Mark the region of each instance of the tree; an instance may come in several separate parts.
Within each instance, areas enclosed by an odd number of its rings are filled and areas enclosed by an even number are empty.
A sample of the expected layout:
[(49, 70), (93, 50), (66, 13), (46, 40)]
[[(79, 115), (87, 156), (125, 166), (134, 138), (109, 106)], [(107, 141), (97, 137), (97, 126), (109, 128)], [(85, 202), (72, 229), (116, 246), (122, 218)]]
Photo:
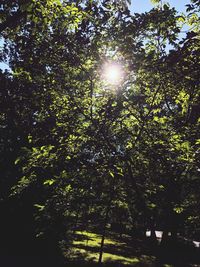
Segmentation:
[[(1, 154), (7, 154), (8, 163), (3, 163), (5, 168), (3, 186), (4, 202), (11, 192), (15, 203), (20, 203), (31, 197), (27, 210), (35, 217), (36, 224), (33, 228), (38, 237), (46, 236), (53, 243), (57, 244), (67, 236), (69, 241), (76, 229), (93, 227), (102, 233), (102, 242), (99, 261), (101, 262), (105, 234), (109, 224), (113, 224), (121, 217), (120, 227), (124, 226), (123, 231), (130, 229), (144, 236), (147, 229), (155, 232), (156, 226), (165, 231), (163, 241), (170, 231), (175, 240), (178, 232), (192, 236), (198, 233), (198, 188), (193, 186), (193, 181), (198, 185), (199, 162), (198, 158), (199, 134), (199, 84), (197, 80), (199, 73), (198, 23), (189, 15), (188, 21), (192, 25), (185, 38), (179, 41), (180, 21), (186, 19), (177, 15), (176, 11), (165, 4), (157, 6), (148, 13), (131, 15), (125, 5), (121, 6), (121, 1), (90, 1), (86, 3), (79, 1), (31, 1), (27, 3), (10, 1), (3, 4), (2, 35), (5, 39), (3, 58), (8, 60), (13, 73), (0, 75), (4, 85), (1, 100), (7, 104), (2, 106), (1, 125), (2, 137)], [(124, 80), (117, 85), (111, 85), (102, 79), (102, 67), (106, 61), (123, 62)], [(196, 15), (198, 4), (195, 0), (193, 5), (188, 7)], [(10, 24), (10, 17), (17, 17), (16, 24)], [(126, 214), (129, 223), (121, 222)], [(180, 221), (185, 222), (184, 227), (180, 226)], [(195, 220), (195, 227), (190, 226)], [(166, 46), (172, 49), (167, 51)]]

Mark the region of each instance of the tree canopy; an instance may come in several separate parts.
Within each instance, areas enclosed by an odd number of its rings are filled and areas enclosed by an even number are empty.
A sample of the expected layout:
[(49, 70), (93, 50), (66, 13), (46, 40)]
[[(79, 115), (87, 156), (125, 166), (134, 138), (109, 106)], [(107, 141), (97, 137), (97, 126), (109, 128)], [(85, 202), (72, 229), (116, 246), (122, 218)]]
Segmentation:
[[(170, 231), (175, 239), (178, 233), (189, 238), (200, 239), (199, 195), (200, 191), (199, 131), (200, 121), (200, 99), (199, 80), (200, 74), (199, 17), (200, 1), (192, 0), (187, 6), (187, 12), (181, 15), (167, 4), (155, 0), (155, 7), (147, 13), (131, 14), (128, 8), (128, 1), (78, 1), (44, 0), (14, 1), (10, 0), (1, 2), (0, 32), (3, 43), (0, 59), (9, 63), (10, 71), (1, 71), (0, 110), (0, 128), (1, 178), (0, 182), (1, 206), (9, 210), (10, 203), (17, 207), (15, 217), (22, 209), (20, 225), (28, 213), (33, 219), (31, 229), (38, 238), (53, 236), (52, 242), (59, 243), (71, 239), (75, 230), (92, 228), (104, 235), (107, 230), (117, 225), (120, 232), (144, 236), (147, 230), (161, 229), (167, 236)], [(123, 75), (118, 83), (111, 84), (103, 74), (106, 64), (115, 64), (119, 65)]]

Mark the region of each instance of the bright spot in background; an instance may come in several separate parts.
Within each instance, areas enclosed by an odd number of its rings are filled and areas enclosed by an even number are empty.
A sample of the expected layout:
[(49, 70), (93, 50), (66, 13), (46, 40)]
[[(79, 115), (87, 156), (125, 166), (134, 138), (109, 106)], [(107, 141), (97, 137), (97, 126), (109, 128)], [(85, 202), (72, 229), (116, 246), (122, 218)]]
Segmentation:
[(123, 71), (122, 66), (118, 63), (106, 63), (103, 67), (103, 79), (108, 83), (112, 85), (116, 85), (120, 83), (122, 81), (123, 77)]

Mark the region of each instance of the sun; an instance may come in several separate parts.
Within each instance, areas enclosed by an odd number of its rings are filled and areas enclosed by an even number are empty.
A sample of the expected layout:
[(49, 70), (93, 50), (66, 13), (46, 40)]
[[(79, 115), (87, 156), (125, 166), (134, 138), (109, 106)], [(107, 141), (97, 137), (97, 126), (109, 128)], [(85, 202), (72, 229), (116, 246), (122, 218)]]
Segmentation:
[(122, 66), (118, 63), (108, 62), (110, 63), (105, 63), (103, 67), (103, 79), (108, 83), (112, 85), (116, 85), (120, 83), (122, 81), (123, 77), (123, 70)]

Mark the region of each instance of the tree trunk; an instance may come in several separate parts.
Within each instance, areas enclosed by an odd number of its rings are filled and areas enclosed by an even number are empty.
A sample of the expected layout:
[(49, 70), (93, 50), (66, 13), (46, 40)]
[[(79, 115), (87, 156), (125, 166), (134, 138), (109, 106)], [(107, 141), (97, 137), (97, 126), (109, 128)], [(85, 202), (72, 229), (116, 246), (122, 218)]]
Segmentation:
[(102, 262), (103, 253), (104, 245), (105, 238), (106, 232), (106, 226), (108, 222), (109, 213), (112, 200), (112, 196), (108, 204), (106, 211), (105, 219), (103, 227), (102, 236), (100, 250), (98, 263), (101, 264)]
[(101, 264), (102, 263), (103, 251), (104, 246), (105, 234), (106, 232), (105, 229), (102, 235), (101, 243), (99, 257), (98, 263)]
[(155, 231), (155, 229), (151, 229), (150, 232), (151, 230), (151, 235), (150, 236), (153, 241), (156, 241), (157, 239)]
[(161, 245), (166, 244), (167, 240), (168, 240), (168, 236), (169, 232), (167, 229), (164, 229), (161, 241)]

